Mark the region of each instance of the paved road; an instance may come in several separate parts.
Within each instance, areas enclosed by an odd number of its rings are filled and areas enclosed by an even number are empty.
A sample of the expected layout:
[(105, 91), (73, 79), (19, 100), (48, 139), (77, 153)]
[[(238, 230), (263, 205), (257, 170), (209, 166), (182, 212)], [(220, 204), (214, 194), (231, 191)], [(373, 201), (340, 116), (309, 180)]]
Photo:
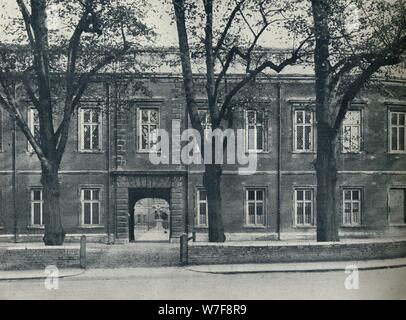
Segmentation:
[(237, 274), (228, 275), (200, 273), (181, 268), (139, 268), (133, 269), (88, 270), (82, 275), (70, 278), (59, 279), (59, 290), (45, 290), (44, 280), (0, 281), (0, 299), (211, 299), (297, 299), (406, 299), (406, 268), (359, 271), (359, 290), (346, 290), (344, 284), (345, 280), (348, 275), (343, 272), (283, 273)]

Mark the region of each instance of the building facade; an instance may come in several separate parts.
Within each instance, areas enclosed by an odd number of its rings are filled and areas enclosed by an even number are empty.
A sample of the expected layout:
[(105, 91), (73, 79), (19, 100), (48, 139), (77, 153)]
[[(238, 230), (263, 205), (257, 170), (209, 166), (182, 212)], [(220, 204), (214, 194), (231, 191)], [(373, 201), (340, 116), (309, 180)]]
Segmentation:
[[(185, 142), (180, 144), (175, 142), (184, 130), (191, 127), (182, 90), (182, 80), (178, 75), (156, 74), (139, 78), (129, 79), (130, 83), (142, 83), (148, 90), (148, 94), (135, 92), (120, 94), (119, 85), (112, 75), (100, 75), (90, 86), (72, 123), (69, 141), (60, 171), (62, 220), (67, 234), (67, 241), (77, 239), (84, 233), (93, 241), (124, 243), (137, 239), (137, 232), (166, 232), (168, 241), (176, 241), (182, 233), (196, 231), (198, 240), (207, 240), (207, 198), (202, 182), (203, 165), (186, 165), (172, 158), (169, 164), (152, 164), (149, 154), (155, 151), (154, 129), (166, 129), (174, 139), (170, 143), (171, 154), (179, 154)], [(285, 75), (258, 79), (259, 85), (251, 87), (255, 97), (247, 106), (236, 106), (233, 124), (235, 129), (243, 128), (251, 129), (245, 137), (245, 153), (255, 153), (257, 157), (257, 170), (251, 175), (241, 175), (237, 164), (223, 165), (222, 188), (223, 218), (227, 239), (263, 240), (308, 238), (314, 240), (316, 231), (316, 177), (314, 166), (316, 155), (316, 127), (314, 111), (314, 78), (310, 76)], [(341, 220), (340, 237), (378, 237), (406, 236), (406, 81), (401, 79), (383, 81), (386, 94), (373, 88), (367, 89), (354, 101), (343, 124), (339, 145), (337, 193), (337, 213)], [(19, 130), (14, 133), (14, 124), (2, 110), (0, 128), (0, 241), (40, 241), (43, 233), (41, 173), (38, 159)], [(168, 204), (164, 220), (162, 214), (156, 214), (156, 220), (163, 220), (163, 229), (157, 221), (152, 221), (153, 228), (136, 229), (142, 218), (134, 211), (142, 205), (147, 212), (160, 203)], [(36, 111), (27, 104), (25, 112), (29, 126), (34, 134), (38, 129)], [(202, 123), (207, 124), (207, 111), (203, 89), (199, 100)], [(159, 199), (158, 204), (144, 205), (151, 202), (143, 199)]]

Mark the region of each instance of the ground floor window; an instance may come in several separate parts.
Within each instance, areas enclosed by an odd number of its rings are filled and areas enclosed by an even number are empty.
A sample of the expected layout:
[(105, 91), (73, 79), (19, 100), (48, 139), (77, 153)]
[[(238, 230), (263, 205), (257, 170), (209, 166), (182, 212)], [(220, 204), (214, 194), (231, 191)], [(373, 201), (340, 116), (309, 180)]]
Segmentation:
[(42, 226), (44, 225), (43, 218), (43, 193), (42, 189), (38, 188), (35, 188), (31, 189), (31, 225), (34, 226)]
[(406, 224), (406, 188), (391, 188), (389, 191), (389, 197), (388, 201), (389, 205), (389, 224), (394, 225), (402, 225)]
[(246, 209), (245, 207), (246, 215), (246, 225), (253, 226), (264, 226), (265, 222), (264, 216), (265, 214), (265, 189), (252, 189), (250, 188), (246, 190)]
[(81, 211), (82, 225), (86, 226), (90, 226), (94, 225), (96, 226), (100, 224), (100, 193), (101, 193), (100, 189), (93, 189), (87, 188), (81, 190), (81, 206), (82, 210)]
[(313, 189), (309, 188), (301, 188), (299, 189), (295, 189), (294, 201), (295, 203), (295, 222), (296, 226), (311, 226), (314, 224), (313, 211), (313, 205), (314, 193)]
[(350, 189), (345, 188), (343, 191), (343, 226), (357, 226), (361, 225), (361, 189)]
[(197, 203), (196, 226), (201, 227), (207, 227), (208, 225), (208, 207), (207, 194), (205, 190), (203, 189), (198, 189), (197, 192)]

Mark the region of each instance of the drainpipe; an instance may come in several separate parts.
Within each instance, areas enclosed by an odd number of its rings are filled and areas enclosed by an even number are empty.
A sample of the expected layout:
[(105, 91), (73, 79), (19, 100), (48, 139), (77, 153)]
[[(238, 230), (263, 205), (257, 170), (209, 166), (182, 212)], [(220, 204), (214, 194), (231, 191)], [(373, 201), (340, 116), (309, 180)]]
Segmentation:
[(17, 243), (18, 241), (18, 214), (17, 201), (18, 197), (17, 182), (17, 169), (16, 148), (16, 121), (15, 117), (13, 117), (12, 136), (12, 162), (13, 172), (12, 179), (13, 197), (13, 201), (14, 223), (13, 228), (14, 238), (14, 242)]
[(281, 138), (282, 134), (281, 130), (282, 130), (281, 107), (281, 84), (280, 79), (277, 84), (277, 88), (278, 112), (278, 146), (277, 169), (277, 228), (278, 240), (281, 240), (281, 173), (282, 153), (282, 142)]
[(107, 135), (107, 162), (108, 180), (107, 197), (106, 201), (107, 213), (107, 226), (108, 240), (108, 244), (111, 244), (111, 200), (110, 202), (111, 196), (111, 144), (110, 129), (111, 131), (110, 124), (110, 84), (106, 82), (105, 86), (106, 92), (106, 119), (107, 131), (106, 129)]

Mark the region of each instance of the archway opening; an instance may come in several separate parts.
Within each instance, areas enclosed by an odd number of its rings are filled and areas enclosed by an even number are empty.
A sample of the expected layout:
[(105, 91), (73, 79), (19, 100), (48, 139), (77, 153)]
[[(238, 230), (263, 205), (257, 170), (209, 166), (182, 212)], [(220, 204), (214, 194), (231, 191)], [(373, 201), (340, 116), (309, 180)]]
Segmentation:
[(170, 189), (132, 189), (129, 193), (130, 197), (129, 206), (129, 239), (131, 242), (140, 241), (150, 241), (154, 242), (165, 241), (170, 241), (171, 226), (170, 219)]

